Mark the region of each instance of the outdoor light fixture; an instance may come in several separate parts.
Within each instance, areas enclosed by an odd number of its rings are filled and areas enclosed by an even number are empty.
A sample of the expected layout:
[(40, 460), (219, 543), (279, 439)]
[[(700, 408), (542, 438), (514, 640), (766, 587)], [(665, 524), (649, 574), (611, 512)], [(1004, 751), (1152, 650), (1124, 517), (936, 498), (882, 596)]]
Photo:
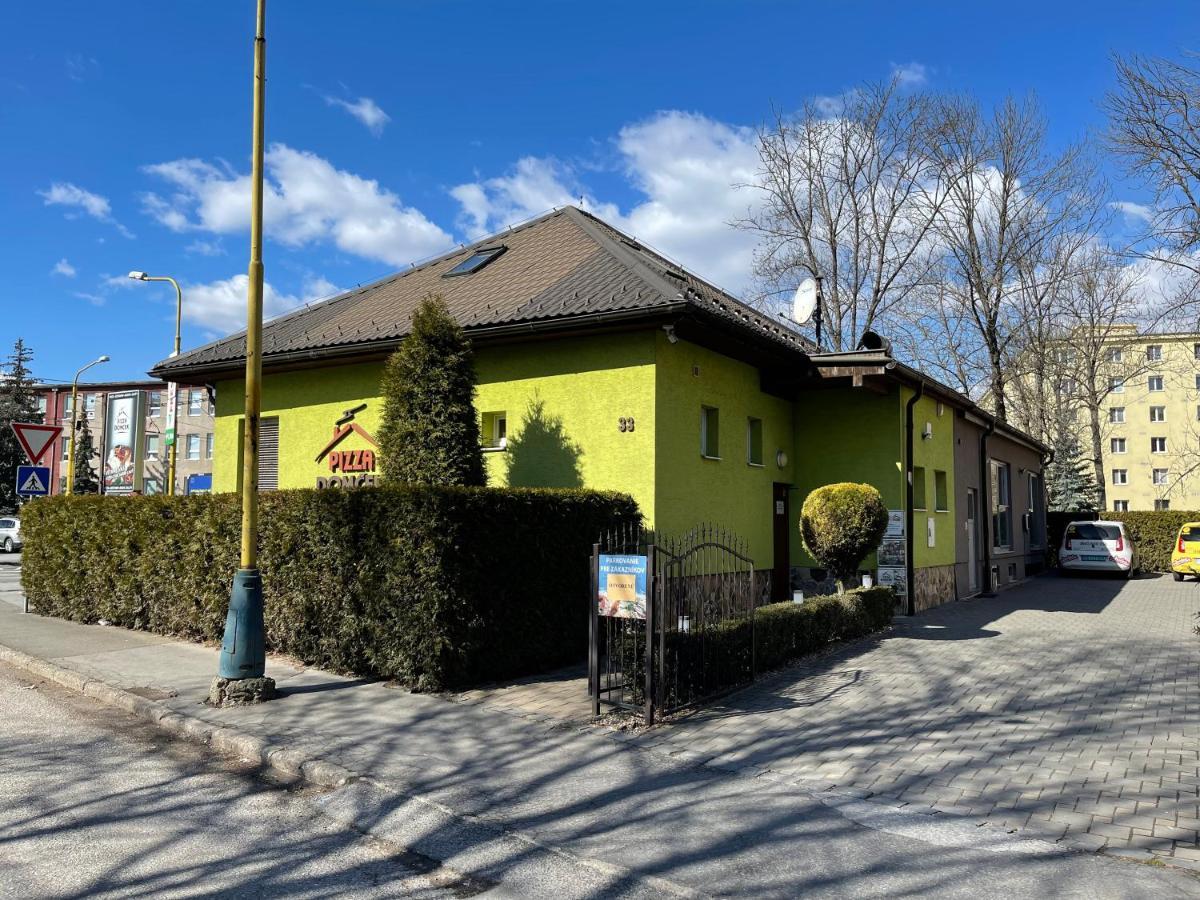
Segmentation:
[(127, 274), (130, 279), (144, 281), (148, 279), (147, 273), (139, 271), (132, 271)]
[(668, 341), (673, 344), (678, 342), (678, 338), (676, 334), (674, 325), (663, 325), (663, 330), (665, 331)]
[[(176, 429), (176, 417), (178, 397), (178, 384), (172, 380), (168, 385), (166, 439), (168, 451), (167, 495), (175, 495), (177, 450)], [(181, 333), (182, 291), (177, 281), (169, 276), (152, 276), (145, 272), (135, 270), (128, 273), (130, 279), (145, 282), (168, 282), (174, 287), (176, 294), (176, 308), (175, 331), (172, 358), (179, 356), (181, 351)]]
[(74, 457), (76, 424), (79, 416), (78, 409), (78, 383), (80, 378), (85, 371), (93, 366), (110, 361), (110, 357), (106, 355), (101, 355), (78, 370), (72, 382), (71, 402), (70, 438), (67, 447), (67, 464), (65, 492), (69, 496), (73, 491), (75, 462)]
[(784, 450), (781, 449), (777, 451), (776, 458), (777, 466), (781, 469), (786, 468), (788, 461), (788, 456)]

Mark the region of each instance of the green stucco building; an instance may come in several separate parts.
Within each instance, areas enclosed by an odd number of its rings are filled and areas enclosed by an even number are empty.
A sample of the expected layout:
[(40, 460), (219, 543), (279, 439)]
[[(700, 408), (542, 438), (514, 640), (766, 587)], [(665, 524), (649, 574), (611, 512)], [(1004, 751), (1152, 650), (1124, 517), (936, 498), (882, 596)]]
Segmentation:
[[(816, 579), (798, 538), (799, 507), (810, 489), (836, 480), (875, 483), (901, 522), (913, 518), (912, 566), (918, 607), (961, 595), (955, 579), (964, 522), (955, 491), (962, 416), (986, 417), (968, 399), (892, 360), (883, 344), (851, 354), (821, 354), (801, 335), (672, 263), (593, 216), (569, 206), (406, 271), (266, 323), (264, 331), (260, 488), (347, 488), (371, 483), (377, 458), (372, 438), (380, 416), (379, 388), (383, 362), (405, 336), (415, 306), (429, 293), (441, 294), (475, 346), (478, 378), (477, 402), (490, 482), (516, 486), (589, 487), (630, 492), (656, 530), (677, 534), (700, 522), (716, 522), (747, 539), (758, 568), (772, 571), (776, 597)], [(241, 333), (164, 361), (152, 371), (157, 377), (213, 385), (216, 397), (214, 491), (239, 489), (245, 340)], [(1041, 461), (1045, 447), (1001, 426), (990, 435), (993, 453), (1019, 444)], [(907, 502), (910, 399), (914, 500)], [(984, 573), (986, 560), (967, 561)]]

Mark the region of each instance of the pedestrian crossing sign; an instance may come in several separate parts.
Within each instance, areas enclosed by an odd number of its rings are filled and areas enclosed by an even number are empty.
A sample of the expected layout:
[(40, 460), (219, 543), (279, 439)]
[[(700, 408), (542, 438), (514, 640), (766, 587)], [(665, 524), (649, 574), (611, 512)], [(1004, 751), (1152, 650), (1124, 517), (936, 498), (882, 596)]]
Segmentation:
[(17, 493), (23, 496), (44, 496), (49, 494), (50, 476), (50, 468), (46, 466), (23, 465), (18, 467), (16, 483)]

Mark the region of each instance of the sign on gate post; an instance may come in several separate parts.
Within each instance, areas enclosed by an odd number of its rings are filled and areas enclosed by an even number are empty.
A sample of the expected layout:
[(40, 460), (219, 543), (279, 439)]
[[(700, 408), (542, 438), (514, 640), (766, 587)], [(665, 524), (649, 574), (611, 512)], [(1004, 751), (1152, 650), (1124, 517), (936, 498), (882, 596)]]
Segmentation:
[(626, 555), (600, 554), (598, 568), (597, 603), (599, 615), (620, 618), (647, 619), (647, 555)]

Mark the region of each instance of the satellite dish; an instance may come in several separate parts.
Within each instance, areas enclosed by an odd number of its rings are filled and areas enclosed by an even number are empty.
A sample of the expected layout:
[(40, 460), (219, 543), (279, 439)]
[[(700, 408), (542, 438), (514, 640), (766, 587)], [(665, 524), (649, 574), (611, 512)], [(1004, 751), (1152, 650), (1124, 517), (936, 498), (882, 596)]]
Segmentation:
[(812, 278), (806, 278), (800, 284), (796, 290), (793, 301), (792, 317), (797, 324), (803, 325), (808, 324), (811, 320), (817, 304), (817, 288), (816, 281)]

